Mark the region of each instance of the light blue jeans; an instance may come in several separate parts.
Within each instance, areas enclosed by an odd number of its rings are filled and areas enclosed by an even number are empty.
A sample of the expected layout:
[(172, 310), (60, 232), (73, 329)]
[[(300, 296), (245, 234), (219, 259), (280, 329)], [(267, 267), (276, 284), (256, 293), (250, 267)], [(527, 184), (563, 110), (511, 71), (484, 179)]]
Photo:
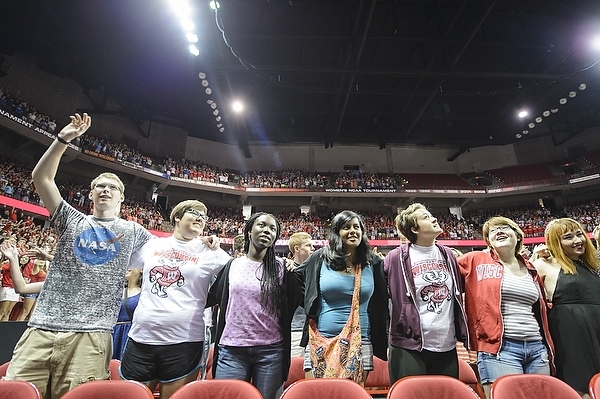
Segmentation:
[(219, 346), (218, 356), (215, 373), (215, 379), (233, 379), (244, 380), (252, 383), (258, 390), (264, 399), (277, 399), (282, 392), (283, 384), (283, 375), (284, 349), (283, 341), (275, 344), (261, 346), (245, 347)]
[(496, 355), (484, 352), (478, 352), (477, 357), (477, 364), (482, 384), (491, 383), (501, 376), (509, 374), (542, 374), (549, 375), (550, 371), (548, 353), (546, 348), (542, 341), (522, 341), (505, 338), (498, 354)]

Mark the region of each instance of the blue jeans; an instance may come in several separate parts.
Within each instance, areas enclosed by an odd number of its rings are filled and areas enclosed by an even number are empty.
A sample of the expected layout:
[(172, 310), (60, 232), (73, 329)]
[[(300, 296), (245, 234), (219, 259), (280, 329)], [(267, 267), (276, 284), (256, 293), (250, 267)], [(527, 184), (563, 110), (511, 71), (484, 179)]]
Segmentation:
[(542, 341), (522, 341), (505, 338), (501, 347), (497, 355), (484, 352), (478, 352), (477, 357), (477, 363), (480, 376), (482, 383), (491, 383), (501, 376), (509, 374), (541, 374), (550, 375), (550, 370), (548, 353), (546, 348)]
[(233, 379), (244, 380), (252, 383), (258, 390), (264, 399), (277, 399), (282, 392), (283, 384), (283, 370), (282, 365), (284, 361), (284, 347), (283, 342), (261, 346), (245, 347), (219, 346), (215, 375), (215, 379)]

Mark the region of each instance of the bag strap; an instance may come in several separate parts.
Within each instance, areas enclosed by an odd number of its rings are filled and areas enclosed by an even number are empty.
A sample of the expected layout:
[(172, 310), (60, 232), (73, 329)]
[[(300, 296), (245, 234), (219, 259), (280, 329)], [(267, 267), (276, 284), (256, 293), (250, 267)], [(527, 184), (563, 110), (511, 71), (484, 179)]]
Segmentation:
[(360, 296), (361, 281), (362, 269), (361, 265), (357, 265), (355, 271), (355, 275), (354, 288), (351, 306), (350, 316), (349, 319), (353, 319), (354, 318), (358, 320), (359, 316)]

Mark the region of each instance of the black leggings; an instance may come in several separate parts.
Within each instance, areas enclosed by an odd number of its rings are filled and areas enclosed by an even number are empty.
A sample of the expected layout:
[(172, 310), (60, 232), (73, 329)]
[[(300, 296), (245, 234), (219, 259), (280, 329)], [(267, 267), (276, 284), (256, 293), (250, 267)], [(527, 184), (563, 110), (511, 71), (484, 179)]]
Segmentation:
[(446, 352), (434, 352), (426, 350), (419, 351), (408, 350), (390, 345), (389, 350), (388, 368), (391, 385), (398, 380), (406, 376), (415, 375), (445, 375), (458, 378), (458, 360), (456, 348)]

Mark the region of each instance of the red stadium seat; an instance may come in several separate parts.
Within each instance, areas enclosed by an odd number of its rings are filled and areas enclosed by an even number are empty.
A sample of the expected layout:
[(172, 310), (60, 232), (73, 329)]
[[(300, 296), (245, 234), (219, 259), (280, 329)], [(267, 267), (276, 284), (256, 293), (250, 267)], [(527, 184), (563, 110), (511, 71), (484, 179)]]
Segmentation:
[(0, 380), (0, 399), (42, 399), (41, 394), (37, 388), (34, 384), (26, 381), (4, 380)]
[(428, 375), (421, 375), (419, 376), (413, 376), (405, 377), (395, 382), (393, 386), (391, 387), (387, 397), (389, 399), (406, 399), (425, 398), (448, 399), (479, 399), (476, 393), (468, 386), (457, 379), (448, 376)]
[(572, 388), (562, 381), (554, 377), (545, 375), (533, 374), (515, 374), (513, 375), (507, 375), (500, 377), (494, 381), (491, 388), (490, 399), (581, 399), (579, 394)]
[(333, 379), (320, 378), (316, 379), (306, 379), (297, 381), (285, 389), (280, 399), (315, 399), (319, 398), (336, 399), (372, 399), (365, 389), (358, 384), (352, 381), (344, 379)]
[(135, 381), (121, 380), (97, 380), (81, 384), (65, 394), (61, 399), (154, 399), (152, 392), (144, 384)]
[(194, 381), (178, 389), (169, 399), (196, 399), (200, 398), (205, 399), (262, 399), (260, 392), (250, 383), (240, 380), (215, 379), (211, 380), (206, 380)]

